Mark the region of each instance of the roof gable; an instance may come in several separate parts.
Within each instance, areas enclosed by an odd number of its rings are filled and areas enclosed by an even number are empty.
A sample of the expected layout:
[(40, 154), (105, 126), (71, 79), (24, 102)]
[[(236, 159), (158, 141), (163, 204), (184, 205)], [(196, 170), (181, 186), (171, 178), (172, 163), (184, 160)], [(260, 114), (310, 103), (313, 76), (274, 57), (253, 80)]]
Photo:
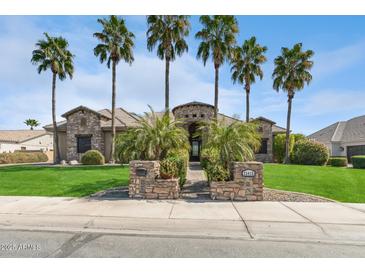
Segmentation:
[(68, 116), (74, 113), (81, 111), (85, 111), (90, 112), (98, 116), (99, 118), (110, 119), (109, 117), (101, 113), (86, 107), (81, 105), (67, 112), (62, 115), (61, 116), (67, 119)]

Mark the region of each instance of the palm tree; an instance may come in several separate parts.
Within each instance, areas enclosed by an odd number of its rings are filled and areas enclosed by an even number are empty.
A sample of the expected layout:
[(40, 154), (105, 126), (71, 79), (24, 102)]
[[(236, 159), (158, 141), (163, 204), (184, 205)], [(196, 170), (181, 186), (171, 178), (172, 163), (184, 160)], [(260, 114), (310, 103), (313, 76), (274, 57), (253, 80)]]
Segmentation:
[(273, 83), (273, 88), (277, 91), (281, 89), (288, 94), (288, 109), (287, 116), (286, 137), (285, 154), (284, 163), (290, 163), (289, 150), (289, 144), (290, 124), (292, 104), (292, 99), (294, 98), (295, 92), (303, 89), (305, 84), (309, 84), (312, 79), (312, 75), (309, 73), (313, 65), (313, 61), (311, 59), (315, 53), (312, 50), (302, 51), (302, 44), (297, 42), (291, 50), (285, 47), (281, 48), (281, 55), (274, 59), (275, 68), (272, 76), (274, 80)]
[(28, 119), (24, 121), (24, 125), (25, 124), (30, 127), (30, 130), (32, 130), (36, 127), (40, 125), (40, 124), (37, 120), (33, 119)]
[(246, 122), (249, 122), (250, 103), (249, 99), (250, 95), (251, 86), (256, 80), (256, 75), (262, 80), (263, 76), (263, 72), (260, 65), (264, 63), (267, 60), (264, 54), (267, 50), (267, 46), (262, 46), (256, 42), (256, 37), (252, 37), (248, 40), (245, 40), (241, 47), (236, 47), (233, 54), (231, 62), (232, 66), (231, 69), (232, 75), (232, 79), (234, 83), (238, 82), (241, 84), (243, 84), (246, 92)]
[(218, 92), (219, 70), (220, 66), (224, 63), (225, 60), (229, 59), (232, 51), (232, 49), (236, 42), (235, 36), (238, 31), (238, 24), (236, 18), (233, 16), (225, 16), (219, 15), (209, 16), (205, 15), (200, 17), (200, 21), (203, 26), (201, 30), (196, 33), (195, 37), (202, 40), (198, 48), (197, 58), (201, 58), (205, 66), (209, 57), (211, 57), (214, 65), (215, 73), (215, 85), (214, 114), (216, 120), (218, 111)]
[(188, 46), (184, 38), (184, 37), (189, 35), (190, 25), (189, 16), (179, 15), (152, 15), (147, 17), (148, 28), (147, 33), (147, 47), (150, 52), (157, 46), (157, 55), (161, 60), (165, 59), (165, 110), (169, 112), (169, 84), (170, 62), (175, 60), (176, 55), (181, 56), (186, 51), (188, 51)]
[(255, 151), (260, 147), (261, 137), (257, 129), (258, 125), (255, 123), (248, 123), (236, 122), (229, 125), (225, 124), (224, 121), (213, 121), (204, 124), (198, 129), (204, 141), (204, 149), (213, 150), (218, 151), (219, 161), (223, 164), (225, 168), (228, 168), (230, 163), (234, 161), (247, 161), (255, 159)]
[(133, 159), (152, 160), (161, 160), (165, 158), (171, 150), (178, 148), (182, 150), (188, 150), (190, 147), (189, 143), (188, 132), (183, 127), (181, 121), (172, 119), (167, 110), (161, 118), (150, 108), (151, 112), (142, 117), (138, 123), (137, 127), (128, 129), (127, 131), (118, 135), (117, 142), (117, 153), (122, 161), (126, 162)]
[(95, 56), (98, 56), (101, 63), (106, 61), (108, 69), (112, 65), (112, 138), (111, 147), (110, 162), (114, 164), (115, 142), (116, 129), (115, 124), (115, 111), (116, 89), (116, 65), (122, 60), (131, 65), (134, 60), (133, 54), (134, 40), (134, 34), (127, 29), (124, 19), (123, 19), (113, 15), (106, 19), (100, 19), (96, 20), (103, 26), (102, 32), (97, 32), (93, 34), (101, 43), (97, 45), (94, 49)]
[(68, 49), (68, 44), (67, 40), (62, 37), (52, 37), (45, 33), (44, 34), (46, 38), (39, 40), (36, 44), (36, 49), (32, 53), (31, 63), (38, 65), (38, 73), (50, 69), (52, 73), (52, 118), (53, 124), (55, 152), (56, 154), (54, 160), (57, 164), (60, 160), (60, 153), (56, 120), (56, 78), (58, 77), (61, 81), (65, 80), (68, 75), (71, 80), (74, 72), (73, 60), (74, 56)]

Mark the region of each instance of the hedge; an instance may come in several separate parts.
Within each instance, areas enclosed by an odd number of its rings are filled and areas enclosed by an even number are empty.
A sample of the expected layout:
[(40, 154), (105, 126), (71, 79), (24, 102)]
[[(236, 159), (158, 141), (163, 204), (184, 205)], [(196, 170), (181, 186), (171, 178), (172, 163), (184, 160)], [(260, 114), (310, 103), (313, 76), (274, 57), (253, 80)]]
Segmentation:
[(97, 150), (90, 150), (83, 154), (83, 155), (81, 159), (81, 163), (85, 165), (104, 165), (105, 163), (105, 159), (103, 155)]
[(356, 168), (365, 169), (365, 155), (359, 155), (357, 156), (352, 156), (352, 160), (353, 168)]
[[(275, 161), (279, 163), (283, 163), (285, 157), (286, 141), (286, 134), (284, 133), (280, 134), (279, 134), (274, 137), (273, 149), (273, 153)], [(295, 143), (295, 140), (296, 136), (292, 134), (291, 134), (289, 138), (289, 154), (291, 154)]]
[(329, 156), (329, 152), (327, 147), (321, 143), (306, 139), (303, 139), (295, 143), (292, 155), (292, 162), (296, 164), (311, 165), (324, 165), (327, 163)]
[(0, 164), (5, 164), (26, 163), (47, 162), (48, 158), (46, 154), (42, 152), (19, 152), (9, 153), (3, 152), (5, 153), (0, 153)]
[(327, 165), (333, 166), (336, 167), (346, 167), (348, 163), (346, 157), (330, 157), (327, 163)]

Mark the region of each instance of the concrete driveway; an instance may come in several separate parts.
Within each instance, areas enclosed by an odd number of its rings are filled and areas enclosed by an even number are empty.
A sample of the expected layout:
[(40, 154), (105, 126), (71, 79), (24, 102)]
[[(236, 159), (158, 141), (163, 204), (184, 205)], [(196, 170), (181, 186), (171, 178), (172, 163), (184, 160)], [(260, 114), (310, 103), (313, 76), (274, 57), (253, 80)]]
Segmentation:
[(0, 229), (9, 230), (15, 230), (101, 232), (129, 235), (156, 235), (165, 236), (260, 240), (310, 241), (314, 242), (354, 244), (365, 246), (365, 204), (323, 203), (265, 202), (211, 202), (204, 201), (192, 202), (179, 200), (173, 201), (139, 200), (108, 200), (34, 197), (4, 197), (0, 198)]

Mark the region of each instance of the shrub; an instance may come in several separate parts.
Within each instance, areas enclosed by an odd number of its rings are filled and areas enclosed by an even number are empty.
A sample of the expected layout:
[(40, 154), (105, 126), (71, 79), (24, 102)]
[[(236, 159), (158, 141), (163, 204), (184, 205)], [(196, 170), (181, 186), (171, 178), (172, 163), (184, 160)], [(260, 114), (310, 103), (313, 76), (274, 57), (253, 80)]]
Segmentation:
[(0, 153), (0, 164), (6, 164), (25, 163), (48, 162), (48, 158), (46, 154), (42, 152), (16, 152), (12, 153)]
[(221, 163), (227, 168), (232, 161), (247, 161), (255, 159), (255, 151), (259, 149), (261, 136), (258, 132), (258, 125), (252, 122), (248, 123), (241, 123), (235, 122), (229, 125), (225, 124), (224, 121), (213, 121), (204, 124), (198, 129), (202, 134), (202, 138), (205, 143), (205, 148), (217, 150), (220, 163)]
[(189, 149), (190, 147), (188, 133), (182, 126), (182, 121), (172, 119), (168, 111), (161, 117), (152, 110), (148, 113), (138, 121), (136, 127), (130, 128), (125, 132), (118, 135), (116, 139), (116, 154), (119, 160), (123, 162), (136, 159), (143, 160), (161, 160), (167, 157), (167, 152), (174, 148), (178, 148)]
[(83, 155), (81, 159), (81, 163), (85, 165), (103, 165), (105, 162), (104, 156), (97, 150), (90, 150), (83, 154)]
[(336, 167), (346, 167), (348, 163), (346, 157), (330, 157), (327, 163), (327, 165), (330, 165)]
[(352, 156), (352, 163), (354, 168), (359, 168), (364, 169), (365, 167), (365, 155), (360, 155), (356, 156)]
[(293, 163), (307, 165), (324, 165), (327, 161), (329, 157), (329, 153), (328, 148), (324, 145), (320, 143), (311, 140), (305, 139), (303, 139), (295, 143), (292, 155), (292, 159)]
[(230, 177), (230, 174), (228, 168), (227, 168), (222, 164), (218, 162), (212, 163), (210, 162), (209, 161), (205, 170), (207, 175), (208, 182), (217, 181), (228, 181)]
[[(285, 155), (286, 139), (286, 134), (284, 133), (280, 134), (279, 134), (274, 137), (273, 149), (273, 153), (275, 161), (279, 163), (283, 163)], [(291, 154), (292, 153), (295, 142), (296, 135), (292, 134), (291, 133), (289, 140), (289, 154)]]
[(200, 160), (202, 168), (206, 169), (209, 163), (213, 163), (218, 162), (219, 158), (219, 153), (218, 149), (212, 148), (206, 148), (201, 151)]
[(177, 158), (167, 158), (165, 159), (160, 161), (160, 177), (164, 179), (178, 178), (179, 175), (178, 160), (175, 159)]
[(174, 150), (170, 150), (167, 154), (167, 158), (171, 159), (177, 162), (179, 182), (180, 186), (183, 186), (184, 182), (185, 184), (187, 173), (187, 168), (189, 160), (189, 151), (185, 149), (172, 149)]
[(294, 136), (294, 143), (295, 143), (301, 140), (306, 139), (306, 136), (304, 134), (298, 133), (294, 133), (296, 134), (292, 134), (290, 135)]

